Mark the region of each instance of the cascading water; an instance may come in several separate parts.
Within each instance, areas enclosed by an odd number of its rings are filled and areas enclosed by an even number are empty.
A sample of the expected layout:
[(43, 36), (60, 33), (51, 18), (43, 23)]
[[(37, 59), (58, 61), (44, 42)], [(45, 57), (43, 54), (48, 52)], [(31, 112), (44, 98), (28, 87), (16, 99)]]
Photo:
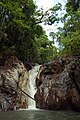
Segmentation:
[(34, 99), (34, 95), (35, 95), (37, 89), (36, 86), (36, 78), (39, 73), (40, 65), (36, 65), (38, 66), (34, 66), (29, 72), (29, 79), (28, 83), (29, 81), (28, 86), (28, 94), (33, 98), (33, 99), (30, 98), (28, 98), (28, 109), (36, 109), (35, 100), (32, 100)]

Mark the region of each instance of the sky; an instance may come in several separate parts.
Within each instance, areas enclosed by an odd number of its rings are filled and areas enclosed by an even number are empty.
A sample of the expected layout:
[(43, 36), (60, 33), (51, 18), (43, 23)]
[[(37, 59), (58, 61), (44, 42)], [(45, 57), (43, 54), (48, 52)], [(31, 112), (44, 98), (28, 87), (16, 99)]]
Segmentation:
[[(41, 7), (45, 10), (44, 11), (52, 7), (59, 2), (60, 3), (61, 3), (64, 8), (64, 6), (67, 0), (34, 0), (36, 4), (38, 7), (38, 8), (42, 8)], [(57, 29), (57, 27), (61, 26), (60, 27), (64, 25), (60, 23), (61, 24), (55, 25), (51, 25), (53, 26), (46, 25), (46, 26), (42, 24), (43, 29), (45, 30), (47, 35), (48, 35), (49, 39), (52, 39), (49, 37), (49, 33), (53, 31), (56, 31)]]
[(43, 7), (45, 9), (52, 7), (57, 3), (60, 2), (63, 6), (65, 4), (66, 0), (33, 0), (37, 2), (36, 3), (40, 9), (40, 7)]

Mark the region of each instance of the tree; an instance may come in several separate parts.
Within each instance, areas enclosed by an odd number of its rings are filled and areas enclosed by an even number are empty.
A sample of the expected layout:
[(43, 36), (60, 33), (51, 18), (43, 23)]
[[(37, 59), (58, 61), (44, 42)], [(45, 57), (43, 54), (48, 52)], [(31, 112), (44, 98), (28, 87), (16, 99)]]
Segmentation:
[(43, 10), (43, 8), (39, 9), (36, 13), (35, 15), (36, 19), (36, 25), (38, 23), (42, 23), (46, 24), (51, 25), (55, 23), (58, 23), (59, 21), (59, 17), (57, 12), (60, 10), (61, 10), (62, 5), (59, 3), (57, 4), (51, 8), (46, 11)]
[(61, 43), (63, 44), (64, 48), (62, 51), (62, 53), (70, 55), (80, 55), (80, 10), (79, 5), (80, 7), (80, 1), (76, 0), (78, 1), (74, 0), (68, 0), (67, 5), (66, 3), (66, 8), (67, 14), (66, 12), (67, 16), (66, 14), (67, 17), (65, 19), (63, 30), (61, 37)]
[(53, 39), (56, 39), (59, 44), (59, 51), (60, 55), (80, 55), (80, 1), (78, 0), (68, 0), (66, 4), (66, 12), (63, 17), (58, 20), (61, 20), (62, 21), (64, 25), (63, 28), (58, 28), (58, 31), (55, 33), (51, 34), (52, 37), (53, 35)]
[(39, 59), (40, 57), (39, 62), (42, 63), (46, 63), (52, 60), (54, 56), (55, 58), (57, 54), (57, 49), (56, 48), (53, 44), (53, 41), (50, 41), (47, 36), (46, 34), (45, 36), (45, 31), (43, 31), (43, 34), (38, 38), (36, 38), (37, 45), (38, 47), (38, 49)]
[[(37, 58), (38, 58), (36, 52), (37, 52), (37, 48), (35, 40), (35, 36), (38, 34), (36, 33), (37, 25), (35, 23), (36, 20), (34, 16), (35, 9), (36, 7), (33, 1), (34, 0), (23, 0), (25, 1), (19, 0), (4, 0), (6, 1), (2, 0), (0, 2), (0, 33), (0, 47), (1, 55), (6, 54), (4, 55), (8, 54), (9, 56), (9, 54), (13, 55), (14, 54), (20, 59), (23, 61), (27, 60), (34, 61), (38, 61)], [(38, 25), (38, 32), (40, 29), (40, 31), (42, 30), (40, 25)], [(34, 57), (35, 56), (37, 57)]]

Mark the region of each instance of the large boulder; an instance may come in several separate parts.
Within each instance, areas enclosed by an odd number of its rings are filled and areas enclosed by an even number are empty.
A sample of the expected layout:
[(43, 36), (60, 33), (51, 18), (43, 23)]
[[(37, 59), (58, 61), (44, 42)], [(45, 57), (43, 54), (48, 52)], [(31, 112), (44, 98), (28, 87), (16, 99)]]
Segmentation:
[(20, 90), (22, 90), (26, 92), (27, 90), (27, 84), (28, 76), (28, 72), (21, 61), (19, 61), (16, 57), (12, 56), (12, 57), (6, 59), (6, 57), (4, 61), (3, 57), (0, 61), (0, 110), (5, 110), (3, 111), (17, 109), (22, 108), (26, 108), (27, 104), (27, 99), (28, 99), (26, 95)]
[(42, 72), (41, 70), (40, 74), (36, 80), (37, 90), (36, 95), (35, 93), (36, 107), (39, 108), (43, 109), (58, 110), (71, 110), (80, 111), (80, 57), (66, 57), (62, 58), (54, 60), (50, 63), (46, 64), (42, 66)]

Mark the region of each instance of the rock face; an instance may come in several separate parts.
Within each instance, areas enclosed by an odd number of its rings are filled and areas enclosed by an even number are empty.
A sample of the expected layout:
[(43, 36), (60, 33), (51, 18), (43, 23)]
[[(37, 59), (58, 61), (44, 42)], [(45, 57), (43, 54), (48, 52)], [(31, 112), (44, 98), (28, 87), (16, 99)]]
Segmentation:
[(80, 111), (80, 57), (74, 58), (76, 57), (66, 57), (59, 59), (55, 60), (48, 64), (46, 64), (42, 66), (42, 70), (36, 81), (37, 89), (37, 91), (35, 95), (36, 105), (37, 108), (45, 109), (56, 110), (71, 110)]
[(27, 99), (28, 99), (26, 95), (20, 90), (22, 90), (26, 92), (27, 90), (27, 84), (28, 76), (28, 72), (21, 61), (20, 62), (17, 58), (12, 56), (13, 57), (11, 57), (6, 60), (2, 61), (0, 61), (0, 110), (7, 111), (5, 110), (10, 110), (22, 108), (26, 108), (27, 104)]

